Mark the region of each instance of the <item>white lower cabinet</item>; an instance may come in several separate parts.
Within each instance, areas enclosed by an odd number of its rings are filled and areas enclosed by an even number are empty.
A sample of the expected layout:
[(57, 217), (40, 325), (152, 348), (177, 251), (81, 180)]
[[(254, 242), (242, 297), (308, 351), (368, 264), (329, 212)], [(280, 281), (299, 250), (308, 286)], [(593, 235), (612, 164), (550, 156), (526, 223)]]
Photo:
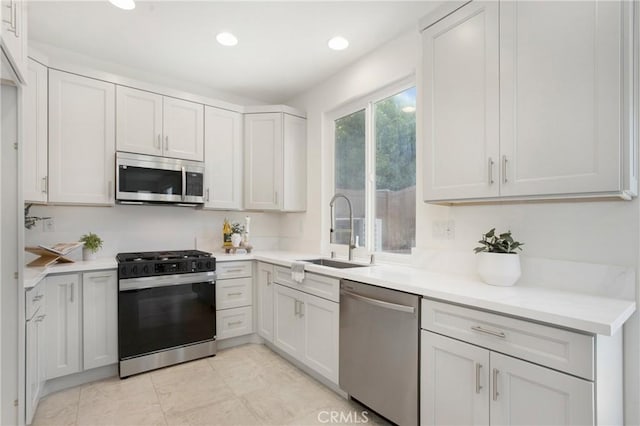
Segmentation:
[[(45, 285), (43, 281), (36, 288), (32, 289), (26, 293), (27, 310), (26, 323), (26, 366), (25, 394), (26, 424), (31, 423), (36, 410), (44, 383), (46, 381), (45, 372), (46, 354), (45, 327), (46, 309), (42, 300), (44, 296), (43, 286)], [(32, 309), (29, 309), (30, 304)]]
[(47, 277), (45, 293), (47, 318), (46, 325), (46, 339), (47, 355), (46, 376), (47, 380), (102, 366), (117, 363), (117, 275), (115, 270), (101, 271), (58, 275)]
[(274, 292), (274, 345), (293, 357), (299, 360), (334, 383), (338, 383), (339, 304), (334, 302), (283, 286), (275, 283)]
[(421, 423), (425, 425), (457, 424), (472, 425), (500, 425), (523, 424), (548, 425), (594, 425), (593, 383), (588, 381), (466, 343), (426, 331), (422, 331), (422, 344)]
[(251, 262), (247, 261), (221, 263), (217, 266), (216, 297), (216, 339), (218, 340), (245, 335), (253, 333), (253, 306), (252, 273)]
[(47, 353), (46, 376), (47, 380), (75, 373), (81, 371), (81, 332), (80, 328), (81, 316), (81, 303), (80, 274), (67, 274), (47, 277), (45, 293), (46, 309), (48, 316), (46, 323), (46, 341)]
[(83, 274), (82, 290), (83, 310), (83, 366), (85, 370), (116, 363), (118, 359), (117, 324), (118, 288), (117, 275), (116, 271), (100, 271)]
[(273, 277), (274, 269), (273, 265), (261, 262), (257, 262), (257, 269), (256, 281), (257, 293), (257, 333), (263, 338), (268, 341), (273, 341), (274, 335), (274, 292)]

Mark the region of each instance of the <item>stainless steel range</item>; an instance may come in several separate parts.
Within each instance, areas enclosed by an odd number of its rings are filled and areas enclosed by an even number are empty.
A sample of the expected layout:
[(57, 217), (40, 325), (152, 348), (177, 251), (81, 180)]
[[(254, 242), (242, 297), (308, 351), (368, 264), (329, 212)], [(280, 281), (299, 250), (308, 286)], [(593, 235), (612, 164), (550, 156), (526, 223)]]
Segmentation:
[(195, 250), (181, 251), (123, 253), (117, 254), (119, 287), (118, 307), (119, 373), (121, 378), (154, 369), (216, 354), (215, 294), (216, 262), (210, 253)]

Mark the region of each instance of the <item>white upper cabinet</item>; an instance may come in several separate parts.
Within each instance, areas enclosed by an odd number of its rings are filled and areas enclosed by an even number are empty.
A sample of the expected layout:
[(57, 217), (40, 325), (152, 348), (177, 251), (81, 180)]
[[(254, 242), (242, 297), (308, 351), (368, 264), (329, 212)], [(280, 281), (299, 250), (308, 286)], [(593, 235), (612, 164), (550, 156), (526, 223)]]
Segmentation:
[(306, 207), (306, 119), (279, 112), (245, 114), (245, 195), (245, 208), (259, 210), (304, 211)]
[(25, 120), (23, 144), (23, 189), (25, 202), (38, 203), (47, 203), (48, 147), (48, 131), (47, 114), (48, 84), (47, 80), (48, 72), (47, 67), (33, 60), (29, 60), (27, 70), (27, 84), (24, 91), (24, 114)]
[(424, 201), (480, 201), (494, 198), (517, 199), (572, 198), (615, 196), (627, 199), (637, 194), (637, 137), (630, 129), (632, 81), (631, 3), (603, 1), (573, 2), (471, 2), (428, 27), (423, 33), (424, 141)]
[(49, 73), (49, 203), (96, 204), (101, 205), (113, 204), (114, 169), (115, 159), (115, 84), (51, 69)]
[(2, 46), (20, 82), (24, 83), (28, 79), (27, 75), (27, 2), (24, 0), (1, 0), (1, 10), (0, 35), (2, 39)]
[(204, 129), (204, 107), (200, 104), (123, 86), (117, 86), (117, 149), (120, 151), (190, 160), (203, 161)]
[(206, 171), (205, 176), (205, 203), (204, 208), (219, 209), (242, 209), (242, 203), (242, 114), (236, 112), (205, 106), (205, 143), (204, 158)]
[(204, 161), (204, 154), (203, 150), (204, 142), (204, 105), (175, 98), (164, 97), (163, 102), (163, 116), (164, 156), (189, 160)]
[(543, 2), (508, 2), (500, 3), (501, 173), (501, 196), (510, 196), (581, 193), (596, 192), (613, 192), (621, 190), (621, 158), (623, 67), (622, 48), (623, 36), (622, 3), (615, 1)]
[(498, 17), (498, 4), (494, 2), (480, 2), (467, 5), (428, 28), (422, 35), (423, 42), (424, 134), (425, 139), (424, 170), (425, 200), (435, 200), (481, 198), (498, 196), (499, 190), (497, 166), (499, 154)]
[(163, 97), (157, 94), (118, 85), (116, 94), (117, 125), (116, 129), (117, 150), (122, 151), (143, 154), (161, 156), (163, 147), (162, 136), (162, 119)]

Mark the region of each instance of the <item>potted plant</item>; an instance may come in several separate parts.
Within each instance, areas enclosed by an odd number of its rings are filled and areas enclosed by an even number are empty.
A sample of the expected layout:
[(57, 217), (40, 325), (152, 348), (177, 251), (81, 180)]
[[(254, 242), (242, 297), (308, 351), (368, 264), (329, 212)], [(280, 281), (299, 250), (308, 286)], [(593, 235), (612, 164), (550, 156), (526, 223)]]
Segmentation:
[(101, 248), (103, 244), (103, 240), (97, 235), (93, 233), (89, 233), (83, 235), (79, 240), (84, 243), (83, 250), (83, 260), (87, 261), (90, 260), (95, 260), (97, 251)]
[(242, 225), (238, 222), (233, 222), (231, 226), (232, 230), (231, 240), (232, 242), (233, 247), (240, 247), (240, 245), (243, 239), (244, 227), (244, 225)]
[(484, 282), (491, 285), (502, 286), (513, 286), (521, 276), (521, 271), (519, 255), (515, 250), (522, 250), (523, 243), (514, 240), (510, 231), (497, 235), (494, 228), (482, 235), (482, 239), (478, 242), (482, 245), (473, 249), (477, 255), (477, 270), (479, 275)]

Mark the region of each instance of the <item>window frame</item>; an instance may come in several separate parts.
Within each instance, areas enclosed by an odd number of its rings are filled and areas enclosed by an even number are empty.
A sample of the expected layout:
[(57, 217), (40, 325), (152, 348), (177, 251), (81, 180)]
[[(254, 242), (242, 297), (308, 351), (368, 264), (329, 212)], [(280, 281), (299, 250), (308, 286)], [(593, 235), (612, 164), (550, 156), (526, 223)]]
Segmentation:
[[(326, 132), (329, 149), (329, 158), (327, 203), (335, 192), (336, 177), (335, 172), (335, 120), (363, 110), (365, 111), (365, 225), (366, 244), (362, 247), (358, 247), (355, 252), (355, 256), (367, 256), (374, 253), (377, 258), (394, 262), (404, 263), (409, 261), (415, 247), (411, 247), (411, 253), (394, 253), (375, 250), (375, 219), (376, 213), (375, 209), (376, 199), (373, 195), (376, 189), (375, 172), (376, 165), (375, 126), (375, 104), (379, 102), (416, 86), (416, 80), (415, 75), (410, 75), (360, 97), (349, 101), (337, 108), (325, 114), (326, 124)], [(345, 244), (332, 244), (330, 238), (327, 232), (326, 240), (331, 251), (337, 251)], [(416, 114), (418, 114), (419, 101), (417, 97), (416, 102)], [(416, 218), (418, 200), (416, 187)], [(417, 119), (416, 122), (416, 144), (418, 143), (417, 134)], [(418, 179), (416, 166), (416, 185)], [(419, 158), (416, 151), (416, 163)]]

